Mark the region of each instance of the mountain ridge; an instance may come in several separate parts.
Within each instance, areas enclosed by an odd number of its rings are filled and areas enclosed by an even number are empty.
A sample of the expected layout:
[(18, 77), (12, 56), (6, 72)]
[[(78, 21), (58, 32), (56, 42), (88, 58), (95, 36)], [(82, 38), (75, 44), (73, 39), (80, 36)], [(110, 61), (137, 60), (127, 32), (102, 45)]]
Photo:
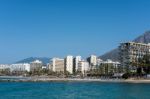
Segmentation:
[[(108, 52), (107, 52), (100, 56), (98, 57), (102, 59), (104, 60), (109, 59), (110, 59), (114, 61), (119, 61), (119, 56), (118, 52), (119, 54), (119, 49), (117, 48), (112, 50)], [(45, 64), (49, 63), (51, 58), (45, 57), (31, 57), (24, 59), (17, 62), (15, 63), (29, 63), (33, 61), (38, 59), (39, 60), (43, 62), (43, 64)], [(133, 42), (142, 43), (150, 43), (150, 31), (146, 31), (146, 32), (134, 39)]]
[(16, 62), (14, 63), (30, 63), (36, 60), (38, 60), (43, 61), (41, 62), (45, 65), (50, 62), (50, 59), (52, 58), (44, 57), (28, 57), (30, 58), (26, 58)]
[[(104, 60), (109, 59), (113, 60), (114, 61), (119, 61), (119, 56), (118, 52), (119, 54), (119, 49), (117, 48), (112, 50), (108, 52), (107, 52), (99, 57), (100, 58)], [(150, 31), (146, 31), (146, 32), (134, 39), (133, 42), (140, 43), (150, 43)]]

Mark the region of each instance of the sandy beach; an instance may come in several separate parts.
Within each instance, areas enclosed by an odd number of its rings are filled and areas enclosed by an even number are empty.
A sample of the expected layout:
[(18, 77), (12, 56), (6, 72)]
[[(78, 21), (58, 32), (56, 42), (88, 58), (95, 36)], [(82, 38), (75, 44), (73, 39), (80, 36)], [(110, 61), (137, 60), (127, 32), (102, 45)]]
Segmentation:
[(4, 81), (15, 82), (49, 82), (53, 81), (56, 82), (54, 81), (59, 82), (104, 82), (108, 83), (106, 82), (122, 83), (150, 83), (150, 79), (138, 79), (134, 78), (130, 79), (108, 79), (92, 78), (58, 78), (42, 77), (36, 77), (38, 76), (34, 77), (35, 76), (31, 77), (27, 77), (13, 76), (0, 76), (0, 81)]
[(126, 79), (128, 80), (120, 79), (86, 79), (88, 78), (82, 79), (78, 78), (74, 79), (70, 78), (35, 78), (37, 79), (33, 79), (31, 80), (36, 82), (37, 81), (64, 81), (79, 82), (113, 82), (116, 83), (114, 82), (118, 83), (116, 82), (120, 83), (118, 82), (127, 83), (150, 83), (150, 80), (146, 79)]

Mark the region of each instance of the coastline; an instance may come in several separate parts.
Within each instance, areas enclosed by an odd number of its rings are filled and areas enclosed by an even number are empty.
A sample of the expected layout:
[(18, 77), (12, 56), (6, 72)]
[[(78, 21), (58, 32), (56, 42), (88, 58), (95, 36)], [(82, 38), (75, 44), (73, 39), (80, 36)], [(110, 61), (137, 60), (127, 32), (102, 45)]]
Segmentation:
[(114, 83), (150, 83), (150, 79), (134, 79), (136, 78), (128, 79), (100, 79), (96, 78), (98, 79), (88, 78), (82, 78), (84, 79), (80, 78), (57, 78), (41, 77), (30, 77), (14, 76), (0, 76), (0, 82), (99, 82)]
[(98, 82), (113, 83), (150, 83), (150, 80), (138, 79), (126, 79), (128, 80), (120, 79), (81, 79), (77, 78), (79, 79), (65, 78), (58, 78), (60, 79), (56, 78), (52, 78), (48, 79), (35, 79), (31, 81), (38, 82), (49, 82), (53, 81), (56, 82), (54, 81), (59, 82)]

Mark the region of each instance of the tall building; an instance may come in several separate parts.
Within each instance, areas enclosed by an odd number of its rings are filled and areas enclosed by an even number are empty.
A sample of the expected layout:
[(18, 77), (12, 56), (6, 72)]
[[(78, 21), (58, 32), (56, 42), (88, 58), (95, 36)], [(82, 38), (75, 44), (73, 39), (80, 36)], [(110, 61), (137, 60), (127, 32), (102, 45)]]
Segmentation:
[(131, 72), (129, 71), (134, 72), (135, 72), (137, 68), (134, 63), (140, 62), (138, 61), (140, 60), (138, 59), (143, 58), (144, 55), (150, 54), (150, 44), (139, 43), (131, 42), (127, 42), (125, 43), (121, 43), (119, 47), (119, 51), (120, 61), (123, 67), (124, 67), (124, 71), (127, 72)]
[(91, 69), (95, 69), (97, 64), (97, 56), (96, 55), (92, 55), (88, 58), (87, 59), (88, 63), (89, 61), (90, 67)]
[(89, 63), (87, 61), (81, 60), (83, 61), (79, 61), (78, 66), (78, 67), (77, 71), (83, 73), (81, 74), (85, 74), (88, 70), (89, 72), (90, 67), (89, 69)]
[(79, 63), (81, 60), (82, 59), (81, 56), (76, 56), (74, 59), (74, 68), (75, 72), (77, 72)]
[(64, 64), (65, 66), (64, 59), (57, 58), (53, 58), (52, 61), (52, 71), (57, 72), (64, 72), (65, 67)]
[(39, 70), (42, 69), (43, 64), (42, 61), (36, 60), (30, 63), (30, 70), (33, 71)]
[(73, 74), (73, 56), (70, 55), (66, 57), (65, 62), (65, 67), (66, 71), (70, 73), (71, 74)]
[(47, 64), (48, 69), (52, 71), (52, 61), (51, 63), (52, 59), (51, 59), (50, 63)]

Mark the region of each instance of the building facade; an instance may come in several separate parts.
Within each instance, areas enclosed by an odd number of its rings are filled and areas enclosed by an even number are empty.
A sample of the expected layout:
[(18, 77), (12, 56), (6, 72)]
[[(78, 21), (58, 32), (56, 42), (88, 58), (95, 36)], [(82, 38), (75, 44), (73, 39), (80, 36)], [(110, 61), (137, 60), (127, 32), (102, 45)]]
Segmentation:
[(143, 58), (144, 55), (149, 55), (150, 53), (150, 44), (138, 43), (132, 42), (128, 42), (126, 43), (121, 43), (119, 47), (119, 55), (120, 61), (124, 69), (124, 72), (135, 72), (137, 68), (138, 67), (134, 64), (137, 63), (138, 63), (140, 58)]
[(73, 74), (73, 56), (70, 55), (66, 57), (65, 60), (65, 70), (71, 74)]
[(109, 75), (110, 74), (121, 73), (122, 71), (121, 64), (119, 62), (115, 62), (109, 59), (105, 60), (107, 61), (101, 61), (101, 62), (99, 66), (99, 70), (100, 74)]
[(0, 64), (0, 70), (4, 70), (9, 69), (10, 71), (10, 65), (8, 64)]
[(11, 64), (10, 67), (10, 71), (13, 71), (11, 72), (16, 71), (23, 71), (21, 72), (25, 71), (30, 72), (30, 64), (26, 63), (19, 63), (17, 64)]
[(78, 67), (80, 60), (81, 62), (82, 57), (81, 59), (81, 56), (76, 56), (74, 59), (74, 69), (75, 71), (73, 72), (77, 72), (79, 65)]
[(89, 61), (90, 67), (91, 70), (96, 69), (97, 61), (97, 56), (96, 55), (92, 55), (88, 58), (87, 59), (88, 63)]
[(37, 71), (41, 69), (42, 69), (43, 64), (42, 61), (36, 60), (30, 63), (30, 71)]
[(52, 68), (51, 66), (52, 70), (52, 71), (57, 72), (64, 72), (65, 68), (65, 64), (64, 59), (57, 58), (53, 58), (52, 61)]
[(90, 67), (88, 62), (83, 60), (81, 61), (79, 61), (78, 66), (78, 70), (76, 71), (83, 73), (81, 74), (85, 74), (88, 70), (89, 72)]

